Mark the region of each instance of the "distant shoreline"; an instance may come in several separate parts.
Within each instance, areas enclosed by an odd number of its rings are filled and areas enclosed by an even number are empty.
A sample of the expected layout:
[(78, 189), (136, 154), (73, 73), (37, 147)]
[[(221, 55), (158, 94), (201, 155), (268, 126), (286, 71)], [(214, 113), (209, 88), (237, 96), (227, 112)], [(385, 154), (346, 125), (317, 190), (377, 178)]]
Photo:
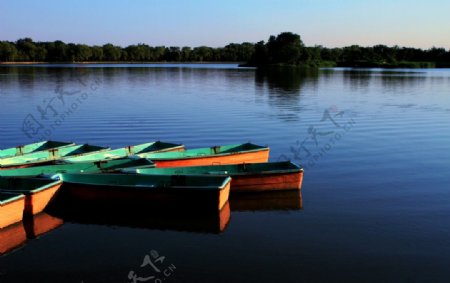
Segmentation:
[(244, 62), (236, 62), (210, 61), (206, 62), (202, 61), (194, 61), (186, 62), (180, 61), (174, 62), (170, 61), (161, 61), (153, 62), (149, 61), (147, 62), (125, 61), (94, 61), (72, 62), (29, 62), (31, 61), (26, 62), (20, 61), (22, 62), (0, 62), (0, 65), (29, 65), (52, 64), (106, 64), (206, 64), (204, 65), (211, 64), (241, 64)]

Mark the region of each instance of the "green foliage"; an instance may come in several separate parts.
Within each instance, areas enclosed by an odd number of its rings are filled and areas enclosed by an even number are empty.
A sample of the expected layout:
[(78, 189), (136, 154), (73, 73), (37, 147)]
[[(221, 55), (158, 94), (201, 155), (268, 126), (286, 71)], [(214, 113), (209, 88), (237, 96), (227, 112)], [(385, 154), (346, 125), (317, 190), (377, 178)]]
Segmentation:
[(365, 47), (354, 45), (341, 48), (328, 48), (321, 46), (305, 47), (299, 35), (289, 32), (283, 32), (276, 36), (270, 36), (267, 42), (261, 41), (254, 44), (249, 42), (239, 43), (230, 43), (224, 47), (214, 48), (206, 46), (193, 47), (181, 47), (151, 46), (144, 44), (130, 45), (123, 48), (109, 43), (102, 46), (90, 46), (83, 44), (65, 43), (59, 40), (52, 42), (35, 42), (30, 38), (19, 39), (15, 42), (0, 41), (0, 61), (22, 62), (26, 61), (37, 62), (109, 62), (125, 61), (134, 62), (155, 62), (159, 61), (176, 62), (245, 62), (245, 66), (281, 66), (328, 67), (339, 66), (348, 67), (419, 68), (442, 67), (450, 67), (450, 51), (443, 48), (434, 47), (427, 50), (406, 47), (379, 45), (371, 47)]
[(268, 54), (269, 58), (269, 62), (276, 64), (290, 64), (294, 65), (298, 64), (304, 51), (304, 46), (299, 35), (289, 32), (283, 32), (276, 37), (271, 35), (267, 44)]
[(14, 44), (11, 43), (6, 41), (0, 41), (0, 61), (15, 61), (18, 53), (17, 49)]
[(121, 58), (121, 48), (117, 46), (115, 46), (111, 44), (107, 44), (103, 45), (103, 59), (106, 61), (119, 61)]

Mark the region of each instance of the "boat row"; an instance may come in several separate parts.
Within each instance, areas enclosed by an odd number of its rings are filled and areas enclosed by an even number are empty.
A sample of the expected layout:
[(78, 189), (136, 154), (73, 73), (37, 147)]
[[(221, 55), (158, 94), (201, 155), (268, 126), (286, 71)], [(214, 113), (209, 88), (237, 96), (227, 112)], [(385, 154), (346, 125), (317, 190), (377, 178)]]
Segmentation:
[(33, 144), (0, 150), (0, 208), (0, 229), (23, 219), (23, 215), (34, 215), (43, 211), (56, 195), (62, 195), (61, 199), (76, 199), (101, 207), (105, 205), (122, 208), (127, 205), (149, 207), (172, 207), (176, 209), (196, 209), (221, 210), (227, 205), (230, 193), (293, 190), (300, 190), (303, 176), (303, 168), (291, 162), (269, 162), (269, 147), (248, 143), (192, 149), (186, 149), (183, 145), (158, 141), (115, 149), (100, 146), (82, 145), (66, 142), (47, 141)]

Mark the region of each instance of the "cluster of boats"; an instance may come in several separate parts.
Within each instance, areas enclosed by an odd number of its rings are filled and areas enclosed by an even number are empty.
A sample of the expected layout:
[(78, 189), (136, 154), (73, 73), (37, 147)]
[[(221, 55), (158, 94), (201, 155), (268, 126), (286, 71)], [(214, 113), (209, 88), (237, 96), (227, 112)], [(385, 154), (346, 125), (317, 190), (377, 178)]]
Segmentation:
[(172, 207), (184, 210), (197, 209), (211, 209), (219, 212), (228, 206), (229, 192), (250, 192), (300, 190), (303, 176), (303, 168), (291, 162), (268, 162), (270, 148), (249, 143), (192, 149), (186, 149), (183, 145), (158, 141), (115, 149), (85, 144), (81, 145), (65, 142), (46, 141), (0, 150), (0, 230), (23, 220), (25, 215), (35, 215), (43, 211), (56, 196), (62, 195), (63, 199), (76, 199), (93, 206), (134, 207), (138, 206), (143, 208)]

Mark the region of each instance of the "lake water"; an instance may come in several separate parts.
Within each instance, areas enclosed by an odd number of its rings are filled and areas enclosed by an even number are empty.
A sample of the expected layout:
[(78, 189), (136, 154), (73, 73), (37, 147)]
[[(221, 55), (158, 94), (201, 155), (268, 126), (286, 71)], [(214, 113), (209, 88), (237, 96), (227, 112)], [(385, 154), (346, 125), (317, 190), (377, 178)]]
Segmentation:
[[(323, 69), (316, 71), (284, 70), (259, 71), (239, 68), (235, 65), (176, 65), (52, 65), (0, 67), (0, 147), (4, 148), (43, 139), (64, 140), (117, 147), (157, 140), (182, 143), (191, 148), (246, 142), (271, 146), (271, 161), (289, 159), (305, 166), (302, 195), (294, 193), (232, 197), (226, 211), (219, 215), (187, 215), (180, 211), (169, 216), (153, 211), (126, 214), (118, 208), (116, 214), (88, 213), (81, 206), (69, 217), (42, 215), (23, 224), (28, 239), (21, 240), (21, 247), (0, 257), (0, 282), (318, 282), (450, 282), (450, 70)], [(0, 239), (7, 242), (24, 231), (19, 229), (15, 232), (0, 232)]]

